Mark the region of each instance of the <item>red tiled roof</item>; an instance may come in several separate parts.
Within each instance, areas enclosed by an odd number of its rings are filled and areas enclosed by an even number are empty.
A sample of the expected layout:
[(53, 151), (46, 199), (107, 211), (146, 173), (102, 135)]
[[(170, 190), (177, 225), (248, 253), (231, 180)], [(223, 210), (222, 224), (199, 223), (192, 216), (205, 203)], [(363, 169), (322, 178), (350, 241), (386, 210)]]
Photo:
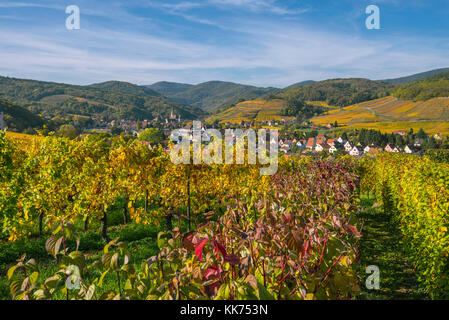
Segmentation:
[(309, 138), (307, 142), (307, 145), (305, 146), (309, 147), (313, 147), (314, 143), (314, 138)]

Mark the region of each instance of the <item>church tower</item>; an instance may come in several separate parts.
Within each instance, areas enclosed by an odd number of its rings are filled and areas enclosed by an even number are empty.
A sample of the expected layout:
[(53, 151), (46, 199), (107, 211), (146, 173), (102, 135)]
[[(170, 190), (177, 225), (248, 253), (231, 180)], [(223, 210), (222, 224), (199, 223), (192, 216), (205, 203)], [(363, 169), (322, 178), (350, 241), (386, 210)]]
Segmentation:
[(174, 109), (172, 108), (170, 116), (170, 120), (176, 120), (176, 115), (174, 113)]

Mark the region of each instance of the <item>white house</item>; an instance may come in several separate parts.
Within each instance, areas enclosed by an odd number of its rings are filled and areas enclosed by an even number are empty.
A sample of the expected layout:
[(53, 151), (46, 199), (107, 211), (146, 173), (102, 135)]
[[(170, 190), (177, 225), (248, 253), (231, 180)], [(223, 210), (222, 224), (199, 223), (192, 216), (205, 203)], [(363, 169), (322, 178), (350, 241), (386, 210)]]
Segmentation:
[(285, 152), (289, 151), (292, 147), (293, 146), (291, 141), (289, 140), (284, 140), (286, 141), (280, 140), (279, 145), (280, 148)]
[(329, 149), (329, 153), (333, 154), (334, 153), (338, 151), (338, 150), (335, 146), (336, 145), (331, 146)]
[(368, 153), (370, 151), (371, 147), (370, 146), (366, 146), (363, 151), (365, 152), (363, 153)]
[(350, 155), (353, 156), (359, 156), (363, 154), (363, 150), (362, 148), (358, 146), (354, 146), (349, 152)]
[(402, 150), (398, 147), (395, 147), (393, 150), (394, 153), (400, 153), (401, 151)]
[(341, 145), (342, 143), (342, 145), (346, 143), (346, 140), (341, 137), (340, 136), (337, 140)]
[(413, 153), (413, 152), (409, 146), (407, 144), (404, 149), (405, 153), (409, 154)]
[(305, 148), (306, 146), (307, 141), (305, 140), (300, 140), (296, 142), (296, 146), (299, 148)]
[(330, 146), (324, 143), (320, 143), (316, 145), (315, 150), (317, 152), (321, 152), (327, 150), (329, 150)]
[(354, 147), (352, 143), (349, 141), (347, 141), (344, 145), (345, 150), (346, 152), (350, 152), (353, 148)]

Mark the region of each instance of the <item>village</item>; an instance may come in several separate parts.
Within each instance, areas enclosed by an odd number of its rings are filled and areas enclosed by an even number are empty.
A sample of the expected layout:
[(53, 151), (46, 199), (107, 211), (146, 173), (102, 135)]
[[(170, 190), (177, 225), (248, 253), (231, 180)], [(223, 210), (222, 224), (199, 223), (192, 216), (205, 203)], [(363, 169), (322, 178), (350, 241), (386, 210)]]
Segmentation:
[[(401, 147), (390, 143), (383, 147), (373, 144), (366, 145), (360, 142), (352, 141), (341, 136), (337, 138), (329, 138), (323, 134), (318, 135), (304, 139), (281, 139), (277, 142), (279, 151), (285, 154), (300, 154), (315, 155), (325, 153), (336, 155), (347, 154), (351, 156), (358, 157), (368, 154), (375, 154), (381, 152), (403, 153), (410, 154), (422, 154), (422, 139), (416, 139), (412, 144), (406, 145)], [(170, 118), (162, 119), (145, 120), (141, 121), (129, 120), (115, 120), (108, 122), (96, 122), (96, 127), (90, 130), (98, 132), (113, 132), (116, 127), (123, 132), (136, 137), (144, 130), (150, 128), (156, 128), (163, 134), (165, 143), (161, 143), (167, 148), (167, 143), (173, 130), (180, 129), (184, 132), (190, 132), (192, 129), (191, 121), (181, 121), (181, 117), (177, 116), (172, 113)], [(220, 127), (216, 127), (216, 124), (202, 124), (201, 131), (204, 136), (206, 129), (218, 129), (225, 137), (225, 130), (230, 129), (232, 124), (225, 124)], [(251, 122), (234, 125), (234, 129), (241, 129), (243, 130), (251, 128)], [(403, 136), (405, 131), (398, 131), (393, 133)], [(434, 138), (438, 140), (440, 136), (436, 134)], [(270, 141), (271, 145), (276, 142)]]
[[(406, 145), (404, 148), (388, 144), (384, 147), (373, 145), (365, 145), (347, 140), (341, 137), (334, 139), (329, 139), (324, 135), (318, 135), (315, 137), (311, 137), (306, 140), (279, 140), (279, 149), (285, 154), (295, 153), (312, 154), (322, 153), (337, 154), (348, 154), (352, 156), (357, 157), (367, 154), (375, 154), (381, 152), (407, 153), (408, 154), (420, 154), (421, 143), (417, 140), (413, 146)], [(299, 152), (294, 152), (295, 149)]]
[[(429, 138), (424, 135), (419, 138), (414, 136), (413, 131), (400, 130), (392, 132), (391, 135), (397, 138), (404, 138), (406, 142), (401, 144), (393, 143), (394, 139), (382, 144), (370, 143), (364, 143), (356, 136), (344, 134), (333, 131), (338, 127), (337, 123), (319, 127), (308, 120), (299, 125), (283, 119), (277, 121), (269, 120), (258, 123), (251, 121), (242, 121), (238, 123), (218, 122), (201, 124), (201, 133), (204, 145), (208, 143), (207, 129), (218, 129), (224, 138), (227, 129), (240, 129), (244, 132), (249, 129), (270, 129), (274, 128), (279, 129), (281, 139), (269, 142), (271, 146), (277, 144), (281, 154), (300, 154), (313, 156), (322, 154), (339, 155), (347, 154), (351, 156), (358, 157), (368, 154), (375, 154), (380, 152), (401, 153), (421, 155)], [(161, 133), (161, 138), (159, 142), (168, 151), (168, 143), (173, 130), (181, 130), (184, 136), (188, 136), (192, 139), (192, 125), (192, 120), (184, 119), (172, 109), (169, 117), (158, 116), (151, 120), (124, 120), (126, 119), (108, 121), (96, 120), (92, 128), (85, 130), (81, 136), (88, 134), (87, 132), (99, 132), (110, 133), (114, 135), (123, 133), (128, 136), (137, 137), (146, 129), (153, 128)], [(301, 135), (292, 135), (288, 132), (292, 127), (296, 131), (303, 130)], [(437, 133), (429, 139), (440, 142), (443, 138)], [(141, 141), (151, 147), (152, 143)], [(405, 139), (411, 134), (412, 139)], [(181, 139), (172, 142), (178, 143)]]

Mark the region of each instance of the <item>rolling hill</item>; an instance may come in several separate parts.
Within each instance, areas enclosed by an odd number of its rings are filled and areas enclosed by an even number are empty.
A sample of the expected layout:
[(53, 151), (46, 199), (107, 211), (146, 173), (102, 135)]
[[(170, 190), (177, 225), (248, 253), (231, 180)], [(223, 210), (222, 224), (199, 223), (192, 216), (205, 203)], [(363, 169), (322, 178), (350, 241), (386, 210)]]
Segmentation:
[(296, 88), (311, 84), (315, 83), (317, 81), (309, 80), (305, 80), (307, 81), (302, 81), (289, 86), (284, 89), (287, 89)]
[(5, 126), (11, 131), (22, 131), (29, 130), (35, 128), (41, 128), (45, 121), (41, 118), (28, 110), (22, 107), (12, 103), (4, 99), (0, 99), (0, 110), (3, 110), (4, 116)]
[(135, 85), (127, 82), (115, 81), (108, 81), (103, 83), (93, 84), (88, 87), (102, 90), (115, 91), (115, 92), (123, 94), (138, 95), (150, 97), (160, 97), (161, 94), (149, 88), (142, 86)]
[[(284, 109), (288, 106), (295, 110), (295, 105), (300, 105), (304, 102), (315, 107), (306, 114), (304, 114), (304, 119), (310, 118), (314, 112), (319, 113), (328, 108), (328, 113), (339, 111), (341, 106), (349, 105), (355, 103), (361, 102), (376, 98), (387, 96), (396, 86), (366, 79), (333, 79), (296, 86), (295, 85), (282, 89), (275, 90), (263, 96), (257, 100), (244, 101), (227, 107), (222, 109), (216, 114), (208, 118), (208, 121), (215, 121), (237, 123), (241, 121), (256, 121), (267, 120), (294, 119), (293, 114), (290, 118), (283, 115)], [(276, 97), (270, 100), (269, 95)]]
[(293, 87), (284, 89), (276, 94), (286, 97), (295, 97), (307, 101), (321, 101), (325, 102), (329, 105), (340, 106), (346, 106), (357, 103), (386, 96), (396, 87), (393, 85), (373, 80), (358, 78), (350, 78), (346, 79), (332, 79), (316, 82), (299, 87)]
[[(149, 86), (141, 86), (119, 81), (111, 81), (84, 86), (12, 78), (0, 77), (0, 97), (21, 106), (34, 113), (50, 118), (57, 116), (68, 118), (79, 116), (105, 120), (120, 119), (152, 119), (157, 116), (166, 118), (172, 110), (186, 119), (195, 119), (210, 115), (208, 120), (227, 122), (239, 122), (243, 120), (277, 120), (284, 117), (285, 111), (287, 105), (292, 111), (304, 101), (317, 107), (304, 114), (305, 119), (328, 108), (326, 115), (314, 119), (317, 123), (334, 122), (351, 125), (374, 122), (417, 121), (446, 121), (446, 103), (444, 97), (449, 97), (449, 72), (443, 68), (400, 78), (381, 81), (375, 81), (360, 78), (332, 79), (321, 81), (303, 81), (282, 89), (259, 87), (220, 81), (210, 81), (196, 85), (162, 81)], [(439, 100), (433, 98), (444, 98)]]
[(81, 86), (39, 81), (0, 77), (0, 97), (25, 107), (35, 113), (50, 117), (58, 116), (67, 117), (78, 115), (108, 120), (115, 119), (152, 119), (157, 116), (167, 117), (172, 110), (186, 119), (195, 119), (204, 114), (202, 110), (173, 101), (148, 88), (122, 82), (113, 81), (87, 86)]
[(422, 101), (438, 97), (449, 97), (449, 71), (447, 72), (441, 73), (428, 78), (413, 82), (402, 86), (392, 93), (394, 96), (400, 99), (418, 101)]
[(257, 122), (273, 120), (290, 119), (294, 119), (294, 117), (281, 116), (281, 113), (284, 108), (284, 101), (280, 99), (275, 99), (270, 101), (260, 100), (253, 100), (241, 102), (230, 108), (208, 118), (207, 121), (211, 123), (217, 120), (221, 123), (229, 122), (230, 123), (239, 123), (242, 121), (253, 121)]
[(403, 84), (408, 83), (427, 78), (437, 75), (441, 73), (449, 72), (449, 68), (442, 68), (438, 69), (432, 70), (425, 72), (419, 73), (408, 76), (393, 79), (379, 80), (380, 81), (392, 84)]
[(159, 93), (164, 96), (169, 97), (185, 91), (193, 87), (195, 85), (181, 83), (169, 82), (165, 81), (161, 81), (153, 84), (146, 87), (155, 91)]
[(263, 88), (252, 86), (220, 81), (211, 81), (195, 85), (178, 84), (167, 82), (161, 82), (148, 86), (147, 87), (160, 93), (177, 102), (194, 106), (202, 109), (208, 112), (212, 112), (229, 105), (237, 103), (242, 100), (252, 100), (276, 90), (275, 88)]
[(449, 133), (449, 97), (440, 97), (422, 101), (400, 100), (392, 96), (389, 96), (345, 107), (339, 110), (335, 109), (331, 110), (325, 115), (319, 116), (312, 119), (312, 122), (319, 125), (323, 125), (337, 121), (340, 127), (376, 129), (386, 132), (390, 132), (398, 130), (406, 130), (410, 128), (417, 129), (422, 128), (430, 133), (439, 133), (444, 134)]

